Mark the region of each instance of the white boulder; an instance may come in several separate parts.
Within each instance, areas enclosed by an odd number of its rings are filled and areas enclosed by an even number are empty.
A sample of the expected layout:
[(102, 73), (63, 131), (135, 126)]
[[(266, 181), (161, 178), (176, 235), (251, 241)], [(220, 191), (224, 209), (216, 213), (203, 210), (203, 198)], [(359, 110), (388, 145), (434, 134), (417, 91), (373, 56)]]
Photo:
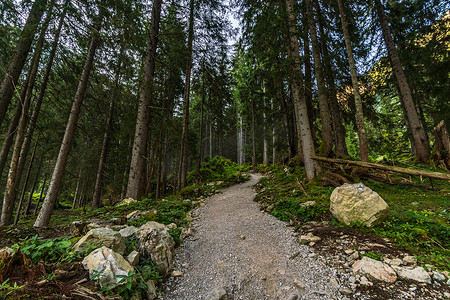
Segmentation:
[(345, 184), (335, 189), (331, 195), (330, 202), (330, 210), (335, 217), (341, 222), (347, 225), (358, 222), (364, 226), (371, 227), (383, 221), (383, 219), (387, 216), (389, 208), (386, 202), (375, 192), (361, 183), (355, 184)]
[(104, 246), (110, 248), (114, 251), (118, 253), (122, 254), (126, 251), (126, 246), (119, 232), (117, 232), (109, 228), (97, 228), (91, 230), (83, 237), (73, 246), (73, 251), (76, 252), (83, 251), (89, 247), (94, 246), (98, 248)]
[(394, 269), (400, 278), (411, 280), (422, 283), (426, 283), (431, 284), (431, 278), (427, 271), (424, 268), (420, 267), (413, 268), (411, 267), (397, 267), (393, 266)]
[(383, 262), (372, 259), (368, 257), (363, 257), (362, 259), (355, 262), (352, 267), (353, 272), (358, 275), (364, 275), (374, 279), (391, 283), (396, 282), (397, 278), (396, 272), (390, 266)]
[(89, 271), (90, 277), (95, 276), (98, 281), (102, 286), (106, 286), (111, 289), (119, 285), (123, 280), (123, 276), (129, 275), (129, 272), (134, 270), (133, 266), (130, 265), (123, 257), (123, 256), (104, 246), (91, 252), (88, 256), (83, 259), (82, 264), (85, 269)]
[(160, 273), (167, 275), (173, 267), (173, 257), (175, 253), (175, 243), (173, 239), (170, 235), (166, 226), (156, 222), (151, 221), (141, 226), (138, 234), (136, 243), (137, 249), (142, 257), (150, 257), (155, 264), (160, 267)]

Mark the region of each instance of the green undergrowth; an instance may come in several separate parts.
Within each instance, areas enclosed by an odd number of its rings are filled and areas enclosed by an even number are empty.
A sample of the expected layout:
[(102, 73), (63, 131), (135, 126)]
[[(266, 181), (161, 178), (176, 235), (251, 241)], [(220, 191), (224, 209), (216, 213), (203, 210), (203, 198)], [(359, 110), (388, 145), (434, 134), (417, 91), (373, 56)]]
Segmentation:
[[(307, 184), (303, 184), (304, 176), (304, 169), (293, 164), (289, 166), (259, 166), (259, 170), (267, 174), (257, 186), (258, 193), (256, 200), (268, 211), (280, 220), (287, 221), (295, 219), (300, 225), (304, 222), (326, 220), (330, 221), (331, 226), (349, 228), (387, 238), (394, 242), (397, 247), (407, 250), (418, 257), (420, 264), (430, 263), (441, 269), (449, 269), (450, 261), (450, 185), (443, 181), (433, 181), (434, 186), (442, 189), (439, 191), (407, 186), (388, 185), (382, 182), (363, 178), (362, 182), (380, 195), (390, 205), (390, 212), (383, 223), (372, 228), (361, 227), (356, 224), (349, 226), (343, 226), (332, 216), (329, 210), (329, 200), (334, 187), (322, 187), (319, 180), (315, 180)], [(308, 201), (315, 201), (314, 205), (304, 207), (300, 205)], [(397, 175), (395, 181), (407, 180)], [(415, 184), (426, 184), (417, 178)]]
[[(165, 224), (175, 223), (182, 226), (187, 223), (186, 217), (187, 213), (199, 205), (199, 198), (205, 198), (215, 193), (222, 188), (249, 180), (250, 177), (247, 171), (251, 166), (247, 165), (241, 166), (228, 159), (218, 156), (211, 158), (206, 155), (199, 171), (194, 170), (188, 173), (188, 186), (180, 191), (166, 196), (160, 199), (146, 198), (128, 205), (118, 206), (119, 205), (107, 206), (91, 211), (89, 207), (74, 209), (69, 209), (70, 203), (61, 198), (59, 209), (55, 209), (51, 219), (50, 226), (61, 226), (70, 225), (73, 221), (83, 219), (109, 219), (122, 217), (135, 210), (146, 211), (150, 211), (140, 218), (130, 221), (128, 225), (140, 226), (149, 221), (156, 221)], [(29, 230), (31, 235), (34, 231), (31, 229), (34, 222), (34, 216), (29, 216), (19, 221), (19, 224), (23, 231)]]

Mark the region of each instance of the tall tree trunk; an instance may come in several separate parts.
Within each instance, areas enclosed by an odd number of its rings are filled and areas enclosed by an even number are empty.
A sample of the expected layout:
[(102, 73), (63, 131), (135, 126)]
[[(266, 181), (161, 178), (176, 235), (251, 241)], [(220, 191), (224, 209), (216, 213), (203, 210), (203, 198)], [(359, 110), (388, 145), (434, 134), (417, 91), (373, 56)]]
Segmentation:
[(323, 156), (328, 157), (332, 152), (333, 138), (333, 134), (327, 96), (327, 91), (324, 78), (322, 60), (320, 54), (320, 49), (316, 29), (312, 5), (310, 0), (305, 0), (307, 14), (313, 53), (315, 74), (316, 74), (316, 81), (318, 88), (318, 98), (322, 128), (322, 147), (321, 151)]
[(40, 194), (38, 199), (38, 203), (37, 201), (35, 209), (33, 213), (35, 215), (36, 215), (39, 207), (39, 205), (42, 199), (43, 195), (43, 194), (47, 180), (47, 175), (45, 175), (44, 178), (43, 184), (41, 188)]
[(144, 67), (144, 73), (141, 85), (140, 97), (133, 144), (126, 196), (131, 198), (138, 199), (143, 195), (145, 187), (145, 175), (146, 161), (145, 156), (147, 145), (150, 120), (150, 108), (153, 97), (153, 80), (155, 69), (155, 65), (156, 51), (159, 31), (162, 0), (155, 0), (153, 3), (150, 30), (149, 28)]
[(189, 119), (190, 85), (191, 80), (192, 58), (192, 47), (194, 36), (194, 0), (190, 0), (190, 14), (189, 19), (188, 40), (187, 47), (188, 47), (185, 85), (184, 92), (183, 124), (182, 131), (181, 145), (180, 158), (180, 162), (178, 184), (178, 190), (183, 189), (187, 184), (187, 174), (188, 164), (187, 160), (189, 125)]
[(24, 215), (28, 215), (30, 210), (31, 205), (34, 191), (39, 180), (40, 176), (41, 167), (43, 162), (42, 158), (39, 164), (38, 170), (34, 179), (29, 195), (27, 202), (24, 208)]
[[(14, 220), (14, 225), (17, 225), (18, 220), (20, 215), (20, 213), (25, 195), (26, 190), (33, 165), (35, 157), (36, 150), (37, 148), (38, 142), (37, 140), (33, 151), (33, 152), (25, 179), (25, 180), (19, 202), (17, 206), (15, 219)], [(34, 189), (34, 185), (33, 188), (31, 189)]]
[[(307, 105), (307, 109), (309, 118), (309, 123), (313, 140), (315, 140), (314, 118), (313, 99), (313, 92), (312, 94), (313, 85), (311, 57), (310, 43), (309, 39), (308, 30), (304, 34), (306, 35), (303, 41), (304, 59), (305, 63), (304, 65), (305, 73), (304, 80), (305, 96)], [(308, 28), (308, 19), (306, 14), (303, 19), (303, 24), (304, 28)]]
[(11, 100), (20, 75), (23, 68), (34, 38), (35, 32), (45, 10), (47, 4), (47, 0), (35, 0), (31, 9), (25, 25), (22, 31), (16, 46), (14, 54), (9, 64), (0, 87), (0, 126), (2, 125), (9, 105)]
[(253, 96), (252, 98), (251, 106), (252, 122), (252, 163), (253, 167), (255, 167), (257, 166), (256, 153), (256, 137), (255, 118), (255, 101)]
[(272, 163), (275, 164), (276, 162), (276, 134), (275, 125), (274, 110), (274, 102), (272, 98), (271, 103), (272, 118), (271, 116), (272, 122)]
[[(91, 210), (97, 209), (97, 208), (101, 207), (101, 193), (103, 186), (103, 179), (105, 166), (108, 153), (110, 137), (111, 133), (112, 123), (114, 108), (114, 100), (117, 93), (114, 92), (110, 99), (108, 115), (107, 120), (105, 125), (105, 129), (98, 166), (96, 179), (92, 201)], [(117, 71), (115, 82), (114, 89), (116, 91), (118, 87), (119, 71)]]
[[(44, 75), (35, 104), (27, 129), (25, 136), (20, 154), (20, 157), (18, 165), (18, 173), (17, 178), (20, 180), (21, 175), (27, 159), (29, 150), (38, 118), (48, 82), (54, 58), (56, 52), (60, 34), (62, 27), (64, 23), (64, 19), (69, 5), (69, 0), (66, 0), (63, 11), (58, 24), (57, 30), (55, 34), (52, 47), (49, 56)], [(43, 39), (46, 36), (42, 35)], [(45, 23), (47, 25), (47, 19)], [(34, 84), (34, 77), (33, 82)]]
[(200, 134), (199, 151), (199, 155), (197, 165), (197, 174), (199, 174), (200, 169), (202, 160), (203, 158), (203, 133), (204, 115), (204, 111), (205, 93), (205, 89), (204, 74), (202, 74), (202, 82), (201, 101), (201, 109), (200, 128)]
[(52, 175), (47, 193), (38, 216), (34, 224), (34, 227), (45, 227), (49, 224), (51, 215), (59, 194), (63, 178), (64, 171), (72, 144), (77, 123), (84, 96), (87, 86), (89, 75), (92, 69), (94, 60), (95, 52), (97, 48), (99, 40), (99, 29), (100, 31), (103, 15), (103, 8), (99, 7), (99, 14), (96, 21), (94, 23), (93, 31), (91, 36), (89, 48), (74, 100), (71, 109), (69, 118), (66, 127), (63, 139), (56, 162)]
[(22, 102), (20, 101), (19, 100), (16, 106), (14, 114), (10, 121), (8, 128), (8, 131), (3, 142), (2, 147), (0, 154), (0, 178), (1, 178), (4, 168), (8, 159), (10, 148), (14, 140), (14, 138), (19, 121), (21, 116), (22, 108)]
[(335, 84), (334, 74), (328, 49), (327, 45), (328, 41), (328, 37), (325, 32), (324, 27), (325, 22), (323, 18), (318, 0), (314, 0), (315, 5), (318, 18), (318, 26), (320, 34), (320, 43), (323, 55), (324, 68), (325, 74), (325, 78), (327, 82), (329, 87), (328, 92), (332, 120), (335, 140), (335, 152), (338, 157), (344, 157), (348, 156), (348, 154), (345, 137), (345, 131), (344, 127), (342, 123), (339, 106), (337, 98), (337, 92)]
[(339, 11), (341, 19), (347, 53), (350, 69), (354, 95), (356, 111), (356, 121), (358, 133), (361, 159), (364, 163), (369, 161), (367, 142), (364, 120), (361, 97), (360, 98), (359, 86), (355, 62), (352, 51), (351, 43), (343, 4), (343, 0), (338, 0)]
[(19, 159), (25, 160), (25, 158), (21, 152), (25, 136), (26, 126), (28, 122), (28, 112), (31, 100), (32, 94), (39, 65), (42, 49), (45, 38), (45, 33), (51, 18), (52, 13), (51, 11), (52, 7), (50, 7), (40, 33), (39, 39), (37, 43), (26, 79), (21, 94), (20, 100), (22, 108), (21, 116), (17, 127), (14, 145), (7, 182), (4, 195), (0, 225), (10, 225), (12, 213), (17, 192), (17, 188), (20, 183), (24, 163), (20, 168), (19, 163)]
[(421, 162), (427, 162), (430, 156), (430, 151), (428, 138), (422, 123), (421, 123), (413, 100), (411, 91), (408, 83), (397, 52), (385, 14), (383, 5), (381, 4), (380, 0), (374, 0), (376, 9), (381, 26), (383, 36), (391, 63), (393, 71), (396, 77), (401, 97), (407, 116), (410, 125), (415, 146), (417, 159)]
[(239, 165), (243, 165), (245, 163), (244, 154), (244, 150), (243, 145), (244, 147), (243, 126), (243, 118), (240, 112), (238, 107), (237, 116), (239, 123), (237, 133), (237, 147), (238, 163)]
[(294, 5), (294, 0), (286, 0), (286, 9), (288, 17), (289, 31), (289, 36), (288, 57), (292, 60), (293, 64), (290, 77), (293, 100), (297, 119), (298, 137), (301, 141), (305, 167), (306, 175), (307, 179), (310, 180), (316, 176), (320, 171), (320, 167), (311, 157), (315, 155), (314, 143), (313, 141), (309, 124), (309, 120), (305, 95), (303, 88), (303, 83), (300, 59), (298, 39), (296, 28)]
[[(265, 100), (263, 100), (264, 105), (263, 110), (263, 164), (267, 165), (269, 164), (268, 151), (269, 150), (267, 136), (267, 128), (266, 124), (267, 122), (266, 113)], [(263, 89), (264, 91), (264, 88)]]
[[(295, 137), (295, 130), (293, 116), (291, 108), (290, 110), (290, 106), (286, 101), (286, 95), (285, 93), (283, 83), (281, 87), (280, 99), (280, 103), (282, 111), (283, 111), (285, 127), (288, 144), (289, 150), (289, 159), (293, 158), (296, 154)], [(288, 41), (288, 39), (286, 36), (286, 41)], [(285, 0), (280, 0), (283, 1)]]

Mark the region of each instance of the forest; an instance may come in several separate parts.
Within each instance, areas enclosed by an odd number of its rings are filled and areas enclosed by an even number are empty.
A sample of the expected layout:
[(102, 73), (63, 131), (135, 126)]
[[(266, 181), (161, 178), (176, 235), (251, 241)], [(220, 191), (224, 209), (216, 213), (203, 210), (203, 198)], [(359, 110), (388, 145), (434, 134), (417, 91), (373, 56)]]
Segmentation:
[[(450, 139), (448, 129), (450, 121), (450, 4), (437, 0), (303, 0), (155, 0), (151, 1), (99, 0), (1, 0), (0, 5), (0, 208), (0, 248), (14, 245), (33, 265), (45, 260), (50, 264), (79, 262), (83, 257), (70, 251), (74, 243), (73, 221), (97, 219), (113, 220), (115, 225), (143, 226), (149, 221), (177, 225), (168, 231), (178, 246), (186, 236), (184, 226), (192, 222), (191, 211), (222, 189), (251, 179), (254, 173), (265, 174), (256, 187), (256, 200), (266, 212), (299, 228), (307, 221), (328, 220), (335, 228), (340, 226), (329, 211), (332, 190), (344, 184), (362, 182), (382, 195), (391, 208), (384, 227), (362, 228), (357, 223), (344, 228), (359, 233), (392, 239), (397, 247), (413, 252), (423, 264), (432, 264), (442, 271), (450, 271)], [(14, 275), (0, 251), (0, 295), (23, 297), (36, 290), (37, 279), (28, 287), (9, 285), (8, 280)], [(135, 277), (119, 294), (129, 300), (137, 281)], [(151, 280), (161, 282), (169, 274), (151, 269)], [(74, 299), (103, 299), (85, 290)], [(316, 202), (309, 210), (298, 204), (309, 200)], [(124, 217), (137, 210), (146, 213), (137, 218)], [(51, 269), (39, 277), (51, 281)], [(141, 280), (145, 272), (138, 267)], [(51, 292), (63, 293), (63, 288)]]

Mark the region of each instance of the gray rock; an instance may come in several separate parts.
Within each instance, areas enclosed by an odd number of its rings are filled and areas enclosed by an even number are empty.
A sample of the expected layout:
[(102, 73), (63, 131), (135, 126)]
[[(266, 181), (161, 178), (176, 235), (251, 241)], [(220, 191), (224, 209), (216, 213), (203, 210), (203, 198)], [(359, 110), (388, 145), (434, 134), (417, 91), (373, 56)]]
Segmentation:
[(124, 239), (130, 239), (136, 236), (136, 235), (139, 230), (139, 229), (133, 226), (127, 226), (119, 231), (119, 233), (122, 237)]
[(131, 198), (127, 198), (116, 204), (116, 206), (119, 206), (130, 205), (130, 204), (138, 202), (137, 200)]
[(317, 236), (315, 236), (311, 233), (306, 234), (308, 235), (301, 235), (299, 239), (300, 243), (304, 243), (317, 242), (321, 240), (321, 238)]
[(359, 255), (358, 251), (353, 252), (348, 258), (348, 261), (355, 261), (355, 260), (359, 259)]
[(343, 295), (352, 295), (353, 293), (354, 292), (350, 289), (345, 287), (341, 287), (340, 289), (339, 287), (339, 292)]
[(441, 281), (445, 281), (446, 277), (441, 273), (437, 271), (433, 271), (433, 276), (434, 280)]
[(139, 263), (140, 256), (138, 251), (132, 251), (126, 258), (129, 263), (133, 266), (137, 266)]
[(4, 247), (0, 249), (0, 261), (5, 258), (6, 258), (11, 255), (14, 251), (12, 248), (8, 247)]
[(123, 257), (123, 256), (104, 246), (91, 252), (88, 256), (83, 259), (82, 264), (85, 269), (89, 271), (90, 276), (98, 276), (97, 280), (101, 285), (109, 287), (111, 289), (119, 285), (123, 278), (119, 276), (129, 275), (127, 274), (134, 269)]
[(357, 222), (368, 227), (371, 227), (382, 222), (387, 215), (389, 208), (386, 202), (375, 192), (361, 183), (356, 184), (345, 184), (335, 189), (331, 195), (330, 202), (330, 210), (335, 217), (341, 222), (347, 225)]
[(177, 224), (173, 223), (171, 223), (167, 225), (167, 227), (170, 231), (170, 229), (174, 229), (177, 228)]
[(424, 268), (420, 267), (413, 268), (411, 267), (394, 267), (395, 272), (397, 273), (400, 278), (411, 280), (418, 282), (431, 284), (431, 279), (430, 275), (426, 272)]
[(73, 251), (76, 252), (83, 251), (89, 247), (94, 246), (98, 248), (104, 246), (111, 248), (115, 252), (122, 254), (126, 251), (126, 246), (120, 234), (112, 229), (106, 228), (97, 228), (91, 230), (83, 237), (73, 246)]
[(402, 260), (398, 258), (395, 258), (391, 260), (390, 259), (387, 263), (392, 266), (400, 266), (404, 263), (403, 262)]
[(308, 202), (301, 203), (300, 206), (303, 207), (307, 207), (315, 205), (317, 203), (314, 201), (306, 201)]
[(166, 276), (173, 267), (173, 257), (175, 253), (175, 248), (174, 250), (175, 242), (168, 232), (165, 225), (152, 221), (141, 226), (138, 235), (136, 244), (138, 252), (144, 257), (149, 257), (156, 265), (160, 267), (160, 272)]
[(224, 288), (215, 288), (206, 298), (206, 300), (228, 300), (229, 298), (227, 294), (227, 293)]
[(403, 258), (403, 262), (407, 265), (409, 265), (413, 266), (417, 265), (417, 258), (414, 256), (406, 256)]
[(396, 272), (388, 265), (382, 262), (372, 259), (368, 257), (363, 257), (362, 259), (357, 261), (353, 264), (352, 269), (355, 274), (368, 276), (371, 278), (391, 283), (396, 282), (397, 278)]

